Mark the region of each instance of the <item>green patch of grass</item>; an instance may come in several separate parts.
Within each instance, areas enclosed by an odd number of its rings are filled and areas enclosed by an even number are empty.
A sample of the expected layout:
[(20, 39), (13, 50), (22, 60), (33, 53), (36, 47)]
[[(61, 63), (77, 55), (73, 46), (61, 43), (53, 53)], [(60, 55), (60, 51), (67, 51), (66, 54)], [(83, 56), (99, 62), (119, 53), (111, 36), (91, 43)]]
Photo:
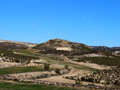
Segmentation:
[(73, 63), (69, 62), (65, 62), (60, 60), (53, 60), (47, 57), (45, 57), (43, 58), (47, 60), (45, 61), (51, 64), (62, 65), (64, 66), (67, 65), (70, 67), (71, 67), (82, 70), (91, 71), (95, 71), (99, 69), (96, 69), (86, 66)]
[[(35, 66), (31, 66), (27, 67), (16, 67), (2, 68), (0, 70), (0, 75), (6, 74), (19, 73), (28, 72), (41, 71), (45, 71), (43, 67)], [(55, 70), (52, 68), (50, 68), (50, 70)]]
[(22, 54), (20, 55), (24, 55), (34, 57), (38, 57), (36, 53), (35, 52), (39, 51), (35, 49), (15, 49), (12, 51)]
[[(18, 84), (6, 83), (0, 82), (0, 90), (78, 90), (80, 89), (75, 89), (67, 87), (54, 86), (46, 85), (38, 85), (24, 84), (26, 83), (22, 84)], [(83, 90), (83, 89), (82, 88), (82, 90)]]
[(98, 71), (98, 69), (93, 68), (85, 66), (74, 66), (76, 65), (72, 66), (77, 69), (88, 71)]
[(50, 59), (55, 60), (59, 60), (63, 61), (65, 60), (61, 57), (49, 57)]

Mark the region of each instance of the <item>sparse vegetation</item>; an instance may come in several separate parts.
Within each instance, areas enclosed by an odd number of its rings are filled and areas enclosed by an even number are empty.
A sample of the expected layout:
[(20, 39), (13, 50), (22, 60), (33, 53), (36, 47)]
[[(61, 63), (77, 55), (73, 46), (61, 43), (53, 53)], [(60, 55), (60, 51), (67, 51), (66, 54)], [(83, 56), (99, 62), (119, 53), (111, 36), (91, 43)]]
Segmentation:
[(58, 68), (56, 68), (55, 72), (60, 75), (61, 73), (60, 74), (60, 69)]
[(0, 49), (0, 56), (3, 57), (3, 61), (6, 61), (6, 59), (9, 61), (13, 62), (17, 62), (24, 63), (27, 61), (27, 62), (33, 59), (39, 59), (37, 57), (27, 56), (18, 54), (14, 54), (13, 51), (5, 49)]
[(10, 42), (0, 42), (0, 48), (5, 49), (27, 49), (28, 47), (28, 46), (21, 44), (14, 43)]
[(115, 56), (113, 57), (83, 57), (78, 59), (77, 62), (88, 62), (95, 63), (101, 65), (114, 66), (120, 66), (120, 57)]
[(96, 83), (98, 83), (106, 85), (108, 84), (109, 85), (118, 85), (119, 87), (120, 83), (120, 76), (119, 78), (120, 72), (119, 73), (120, 69), (120, 68), (113, 68), (110, 70), (105, 70), (99, 71), (95, 71), (89, 75), (84, 76), (80, 79), (83, 81), (91, 82)]
[(67, 65), (65, 65), (64, 68), (67, 69), (70, 67)]
[(44, 63), (44, 68), (45, 70), (49, 70), (50, 68), (50, 64)]
[(77, 85), (81, 85), (82, 83), (79, 72), (75, 80), (75, 82)]

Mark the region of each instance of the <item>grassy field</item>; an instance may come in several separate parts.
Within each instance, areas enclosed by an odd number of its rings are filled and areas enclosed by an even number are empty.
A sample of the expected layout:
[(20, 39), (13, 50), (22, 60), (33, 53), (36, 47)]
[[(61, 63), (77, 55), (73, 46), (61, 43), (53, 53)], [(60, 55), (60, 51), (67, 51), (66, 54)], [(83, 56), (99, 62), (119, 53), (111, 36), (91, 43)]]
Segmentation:
[[(81, 89), (76, 89), (65, 87), (54, 86), (46, 85), (37, 85), (27, 84), (23, 83), (25, 84), (19, 84), (15, 83), (17, 84), (13, 83), (0, 82), (0, 90), (79, 90)], [(83, 89), (82, 88), (82, 90), (83, 90)]]
[[(43, 67), (35, 66), (31, 66), (27, 67), (16, 67), (2, 68), (0, 70), (0, 75), (6, 74), (19, 73), (28, 72), (41, 71), (45, 71)], [(50, 70), (55, 70), (52, 68), (50, 68)]]
[(62, 66), (68, 65), (70, 67), (81, 70), (89, 71), (93, 71), (97, 70), (97, 69), (86, 66), (73, 63), (69, 62), (67, 62), (60, 60), (52, 60), (52, 59), (48, 57), (45, 57), (41, 59), (46, 60), (46, 64), (47, 63), (58, 65), (64, 65)]
[(22, 55), (30, 56), (34, 57), (38, 57), (36, 53), (34, 53), (39, 51), (40, 50), (32, 49), (14, 49), (13, 51), (18, 53)]

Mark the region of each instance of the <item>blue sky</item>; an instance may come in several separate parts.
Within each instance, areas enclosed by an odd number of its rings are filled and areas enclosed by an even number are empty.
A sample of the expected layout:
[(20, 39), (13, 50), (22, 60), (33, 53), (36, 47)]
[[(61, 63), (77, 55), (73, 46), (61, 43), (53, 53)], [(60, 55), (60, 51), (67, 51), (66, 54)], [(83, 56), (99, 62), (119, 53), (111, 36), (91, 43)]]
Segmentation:
[(120, 0), (0, 0), (0, 39), (11, 40), (22, 41), (26, 42), (41, 43), (46, 41), (50, 39), (59, 38), (68, 40), (94, 46), (107, 46), (111, 47), (116, 46), (120, 46), (120, 40), (119, 42), (120, 36)]

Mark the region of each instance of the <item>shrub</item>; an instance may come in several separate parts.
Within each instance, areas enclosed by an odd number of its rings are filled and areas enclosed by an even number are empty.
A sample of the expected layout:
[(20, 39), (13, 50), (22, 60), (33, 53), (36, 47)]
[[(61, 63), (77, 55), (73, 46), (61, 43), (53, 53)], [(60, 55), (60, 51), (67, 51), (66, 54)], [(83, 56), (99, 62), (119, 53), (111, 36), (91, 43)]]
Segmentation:
[(82, 85), (82, 82), (80, 78), (80, 74), (78, 72), (75, 82), (77, 85)]
[(68, 65), (65, 65), (64, 68), (67, 69), (69, 68)]
[(47, 70), (49, 70), (50, 66), (50, 64), (46, 64), (45, 62), (44, 67), (44, 69)]
[(56, 68), (55, 72), (60, 75), (61, 73), (60, 74), (60, 69), (58, 68)]
[(82, 85), (82, 81), (80, 79), (76, 79), (75, 82), (77, 85)]

